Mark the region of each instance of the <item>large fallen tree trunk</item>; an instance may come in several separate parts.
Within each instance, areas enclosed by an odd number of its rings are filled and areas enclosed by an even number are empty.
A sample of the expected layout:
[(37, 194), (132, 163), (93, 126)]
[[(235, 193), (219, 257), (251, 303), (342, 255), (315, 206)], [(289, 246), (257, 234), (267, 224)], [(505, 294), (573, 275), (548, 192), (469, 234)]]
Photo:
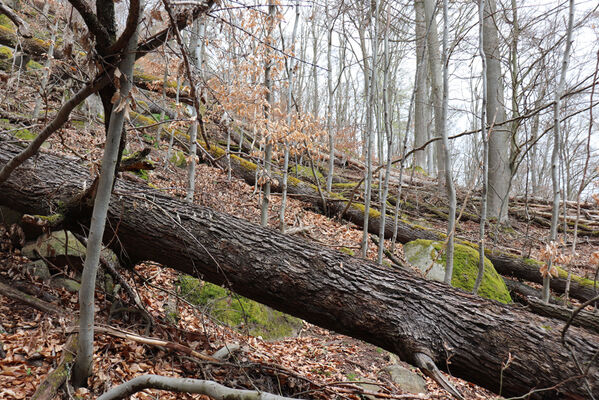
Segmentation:
[[(495, 249), (486, 249), (485, 254), (493, 264), (498, 273), (537, 283), (542, 283), (543, 279), (539, 270), (542, 264), (537, 261), (525, 258)], [(444, 240), (446, 235), (438, 231), (405, 221), (399, 219), (397, 229), (397, 240), (403, 244), (417, 239)], [(287, 186), (288, 193), (295, 198), (312, 204), (314, 208), (324, 210), (318, 189), (315, 185), (290, 177)], [(592, 280), (582, 278), (573, 275), (570, 287), (570, 296), (585, 301), (595, 297), (599, 292)], [(257, 165), (236, 156), (231, 156), (231, 166), (233, 175), (245, 181), (251, 185), (255, 184), (256, 175), (255, 170)], [(325, 196), (327, 202), (326, 209), (330, 214), (335, 215), (342, 213), (346, 208), (348, 201), (341, 196), (329, 193)], [(353, 201), (349, 208), (345, 211), (343, 218), (361, 227), (364, 223), (364, 210), (363, 205)], [(567, 272), (560, 269), (558, 277), (551, 279), (551, 288), (562, 294), (565, 290), (567, 282)], [(371, 210), (368, 231), (378, 235), (381, 221), (380, 214), (375, 210)], [(210, 150), (223, 168), (227, 168), (227, 163), (224, 157), (224, 150), (215, 145)], [(282, 175), (274, 171), (272, 176), (273, 180), (271, 191), (276, 192), (281, 191)], [(393, 216), (387, 216), (385, 226), (385, 239), (393, 236), (394, 225)], [(461, 243), (477, 248), (477, 244), (466, 242)]]
[[(225, 284), (238, 293), (321, 326), (359, 338), (396, 353), (406, 361), (418, 364), (423, 355), (430, 357), (441, 368), (497, 392), (501, 389), (504, 395), (522, 395), (533, 389), (553, 387), (550, 391), (536, 392), (535, 398), (557, 397), (559, 392), (572, 396), (589, 396), (570, 352), (560, 342), (561, 322), (471, 295), (437, 282), (426, 281), (401, 271), (380, 268), (371, 262), (348, 256), (204, 207), (192, 206), (152, 189), (136, 184), (122, 181), (117, 183), (111, 204), (108, 225), (117, 232), (107, 232), (106, 241), (134, 262), (152, 260), (218, 284)], [(17, 169), (0, 188), (0, 203), (28, 213), (48, 213), (90, 185), (89, 169), (78, 166), (74, 160), (45, 154), (41, 154)], [(599, 336), (578, 327), (571, 327), (566, 337), (583, 369), (599, 349)], [(587, 374), (588, 390), (599, 392), (599, 369), (596, 357)], [(0, 167), (20, 151), (16, 146), (0, 143)]]

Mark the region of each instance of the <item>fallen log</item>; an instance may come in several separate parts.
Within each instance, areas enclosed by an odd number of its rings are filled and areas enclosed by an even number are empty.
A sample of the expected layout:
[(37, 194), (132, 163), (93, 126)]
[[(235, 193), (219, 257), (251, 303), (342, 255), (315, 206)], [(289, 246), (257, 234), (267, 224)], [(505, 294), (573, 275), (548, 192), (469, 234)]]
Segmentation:
[[(543, 279), (539, 270), (542, 263), (503, 251), (486, 248), (485, 253), (499, 274), (526, 280), (531, 282), (542, 283)], [(419, 239), (424, 239), (442, 241), (446, 239), (444, 233), (399, 219), (397, 229), (397, 241), (404, 243)], [(322, 202), (318, 188), (314, 185), (289, 176), (287, 187), (288, 193), (298, 199), (310, 203), (313, 208), (323, 211)], [(231, 159), (232, 174), (251, 185), (255, 185), (256, 173), (256, 164), (232, 154)], [(570, 288), (570, 296), (585, 301), (596, 296), (599, 288), (595, 288), (594, 281), (577, 276), (573, 276)], [(341, 214), (347, 205), (347, 199), (330, 192), (326, 197), (326, 208), (331, 215)], [(343, 218), (360, 226), (364, 226), (364, 206), (353, 201), (352, 204), (344, 214)], [(564, 292), (567, 282), (567, 272), (559, 268), (559, 277), (551, 279), (551, 288), (560, 293)], [(379, 211), (371, 209), (368, 229), (370, 233), (378, 235), (381, 218)], [(221, 167), (227, 168), (227, 162), (224, 157), (225, 151), (217, 146), (213, 146), (210, 151)], [(280, 192), (282, 187), (282, 174), (273, 171), (271, 188), (272, 192)], [(394, 224), (392, 216), (387, 216), (385, 224), (385, 239), (393, 236)], [(471, 242), (461, 241), (462, 244), (468, 245), (477, 249), (477, 245)]]
[[(19, 34), (15, 30), (8, 26), (0, 25), (0, 44), (13, 48), (18, 42), (25, 53), (29, 54), (36, 60), (41, 60), (47, 53), (51, 42), (35, 37), (23, 37), (19, 38)], [(58, 49), (54, 49), (54, 58), (62, 58), (63, 56), (62, 51)]]
[[(189, 205), (160, 192), (131, 182), (119, 181), (116, 185), (109, 213), (109, 218), (105, 240), (117, 253), (126, 255), (132, 263), (151, 260), (217, 284), (225, 284), (238, 293), (323, 327), (367, 341), (397, 354), (406, 361), (427, 368), (426, 360), (434, 361), (438, 367), (477, 384), (508, 396), (521, 396), (534, 389), (553, 388), (531, 394), (535, 398), (585, 397), (589, 394), (570, 353), (561, 343), (558, 333), (563, 327), (563, 322), (475, 296), (437, 282), (427, 281), (403, 271), (382, 268), (369, 261), (355, 258), (269, 229), (265, 229), (241, 219), (203, 207)], [(43, 153), (18, 168), (0, 188), (0, 203), (27, 213), (47, 214), (91, 184), (88, 169), (78, 165), (72, 160)], [(599, 336), (576, 327), (570, 327), (565, 341), (575, 352), (582, 369), (591, 361), (586, 377), (591, 391), (599, 393), (599, 369), (594, 354), (599, 351)], [(0, 143), (0, 167), (20, 151), (17, 146)]]

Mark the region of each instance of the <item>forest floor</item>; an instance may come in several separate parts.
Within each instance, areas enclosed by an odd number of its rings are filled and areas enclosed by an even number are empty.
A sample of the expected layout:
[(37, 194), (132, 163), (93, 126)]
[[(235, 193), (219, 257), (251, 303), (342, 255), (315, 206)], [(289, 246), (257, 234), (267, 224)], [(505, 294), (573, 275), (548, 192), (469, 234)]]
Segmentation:
[[(239, 344), (242, 348), (225, 362), (198, 361), (182, 353), (100, 333), (96, 337), (93, 375), (88, 389), (81, 389), (75, 394), (81, 398), (94, 398), (112, 386), (144, 373), (210, 379), (232, 387), (256, 388), (272, 392), (295, 393), (301, 398), (334, 398), (361, 399), (364, 394), (357, 381), (371, 384), (378, 398), (450, 398), (447, 393), (426, 376), (429, 394), (408, 396), (381, 371), (385, 366), (400, 363), (394, 355), (366, 343), (305, 323), (297, 336), (271, 341), (245, 334), (243, 328), (236, 330), (218, 323), (200, 309), (182, 301), (177, 301), (177, 320), (167, 319), (164, 305), (177, 289), (175, 285), (179, 273), (152, 263), (137, 265), (134, 271), (123, 271), (123, 275), (139, 292), (143, 303), (157, 323), (152, 333), (146, 333), (143, 321), (134, 313), (126, 313), (118, 318), (111, 318), (111, 303), (104, 292), (97, 291), (97, 319), (99, 324), (178, 343), (206, 354), (211, 354), (226, 345)], [(0, 282), (20, 282), (32, 292), (41, 294), (66, 310), (66, 315), (52, 316), (0, 295), (0, 339), (4, 353), (0, 352), (0, 399), (29, 399), (51, 368), (56, 366), (78, 310), (78, 294), (50, 287), (47, 283), (26, 273), (22, 266), (29, 261), (16, 250), (0, 252)], [(259, 195), (254, 188), (233, 177), (229, 182), (224, 170), (201, 163), (197, 168), (195, 202), (258, 223), (260, 218)], [(307, 209), (305, 204), (290, 198), (284, 219), (288, 227), (307, 227), (298, 235), (330, 248), (345, 248), (359, 253), (362, 230), (353, 224), (331, 219)], [(101, 121), (93, 121), (90, 126), (72, 122), (51, 137), (47, 151), (75, 156), (85, 161), (92, 171), (99, 162), (105, 137)], [(175, 196), (185, 197), (187, 170), (163, 163), (166, 143), (155, 144), (151, 157), (158, 167), (148, 175), (148, 183)], [(537, 253), (548, 231), (544, 228), (513, 220), (511, 230), (498, 230), (495, 238), (497, 246)], [(29, 84), (6, 94), (6, 111), (22, 113), (32, 108), (31, 99), (36, 87), (33, 79)], [(597, 243), (591, 238), (582, 238), (573, 270), (580, 275), (590, 277), (596, 272), (590, 266), (589, 258)], [(449, 375), (450, 380), (467, 399), (495, 399), (498, 395)], [(147, 390), (136, 395), (137, 399), (206, 398), (199, 395), (177, 394)], [(131, 153), (148, 145), (148, 137), (130, 126), (129, 143)], [(479, 224), (471, 221), (461, 221), (458, 236), (477, 241)], [(277, 229), (280, 196), (274, 194), (271, 204), (269, 226)], [(444, 231), (444, 222), (427, 216), (420, 221)], [(424, 197), (442, 199), (436, 193), (438, 188), (433, 183)], [(376, 247), (371, 242), (367, 258), (376, 259)], [(397, 245), (396, 256), (402, 257), (401, 245)], [(141, 179), (127, 173), (124, 179)], [(84, 115), (75, 114), (72, 119), (84, 119)], [(76, 271), (67, 271), (73, 277)]]

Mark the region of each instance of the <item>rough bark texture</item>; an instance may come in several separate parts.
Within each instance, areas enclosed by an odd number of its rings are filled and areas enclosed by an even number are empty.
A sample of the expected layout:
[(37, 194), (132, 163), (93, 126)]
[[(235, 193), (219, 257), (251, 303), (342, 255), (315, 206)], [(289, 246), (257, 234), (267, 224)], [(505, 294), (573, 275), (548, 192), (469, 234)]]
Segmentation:
[[(542, 277), (539, 271), (540, 263), (505, 252), (486, 248), (485, 253), (486, 257), (492, 262), (498, 273), (537, 283), (542, 283)], [(417, 239), (440, 240), (445, 240), (445, 236), (441, 232), (428, 228), (400, 220), (398, 224), (397, 240), (403, 244)], [(295, 198), (309, 203), (316, 209), (322, 209), (322, 201), (316, 186), (294, 178), (290, 177), (287, 186), (287, 192)], [(236, 156), (231, 156), (231, 162), (232, 174), (251, 185), (255, 185), (255, 165)], [(572, 297), (582, 300), (589, 300), (598, 294), (591, 281), (576, 277), (571, 282), (570, 293)], [(354, 203), (342, 217), (362, 227), (364, 223), (364, 213), (361, 205)], [(347, 200), (329, 195), (327, 199), (327, 210), (332, 215), (340, 214), (346, 208)], [(368, 221), (369, 232), (378, 235), (381, 222), (380, 216), (373, 212)], [(551, 280), (551, 288), (561, 293), (565, 290), (567, 280), (565, 275)], [(282, 175), (277, 172), (272, 172), (273, 181), (272, 186), (272, 192), (280, 192), (282, 185)], [(385, 227), (385, 238), (390, 239), (393, 235), (394, 223), (393, 218), (386, 218)], [(224, 150), (212, 145), (211, 154), (217, 159), (225, 154)], [(223, 168), (227, 168), (225, 158), (220, 158), (218, 162)], [(468, 243), (462, 243), (473, 246), (477, 248), (476, 244)]]
[[(362, 339), (400, 355), (405, 361), (412, 362), (417, 354), (427, 354), (443, 369), (450, 369), (452, 373), (497, 392), (502, 378), (504, 395), (521, 395), (534, 388), (542, 388), (560, 384), (557, 389), (565, 394), (586, 396), (580, 379), (571, 378), (578, 374), (570, 353), (561, 344), (559, 336), (563, 323), (468, 294), (440, 283), (427, 281), (400, 271), (380, 268), (373, 263), (345, 255), (204, 207), (192, 206), (152, 189), (128, 182), (117, 182), (107, 224), (116, 229), (119, 240), (112, 240), (115, 232), (107, 232), (105, 239), (113, 245), (122, 244), (121, 254), (126, 254), (131, 261), (152, 260), (218, 284), (226, 283), (238, 293), (321, 326)], [(0, 203), (31, 213), (48, 213), (54, 202), (70, 198), (90, 182), (87, 170), (69, 159), (41, 154), (36, 160), (27, 161), (1, 186)], [(599, 336), (572, 326), (566, 340), (584, 366), (599, 349)], [(19, 151), (15, 146), (0, 143), (0, 166)], [(599, 389), (599, 371), (596, 361), (589, 371), (588, 381), (595, 392)], [(538, 398), (558, 397), (557, 392), (537, 393)], [(506, 362), (510, 354), (514, 360), (502, 371), (502, 363)]]

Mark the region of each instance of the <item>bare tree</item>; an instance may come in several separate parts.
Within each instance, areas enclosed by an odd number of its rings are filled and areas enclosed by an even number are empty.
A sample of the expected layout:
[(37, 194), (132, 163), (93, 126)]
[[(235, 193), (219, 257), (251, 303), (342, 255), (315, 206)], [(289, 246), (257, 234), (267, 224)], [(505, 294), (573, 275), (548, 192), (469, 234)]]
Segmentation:
[[(550, 241), (555, 243), (557, 239), (557, 233), (559, 221), (560, 192), (558, 163), (560, 148), (560, 120), (559, 115), (561, 103), (561, 98), (565, 88), (566, 77), (570, 55), (572, 40), (572, 36), (574, 21), (574, 0), (569, 0), (569, 14), (565, 47), (563, 55), (559, 80), (556, 90), (553, 108), (553, 149), (551, 159), (551, 171), (553, 196), (551, 226), (550, 231)], [(545, 274), (543, 282), (543, 296), (542, 300), (546, 303), (549, 303), (550, 291), (551, 269), (553, 260), (552, 256), (548, 262), (548, 269)], [(564, 221), (566, 217), (564, 214)]]

